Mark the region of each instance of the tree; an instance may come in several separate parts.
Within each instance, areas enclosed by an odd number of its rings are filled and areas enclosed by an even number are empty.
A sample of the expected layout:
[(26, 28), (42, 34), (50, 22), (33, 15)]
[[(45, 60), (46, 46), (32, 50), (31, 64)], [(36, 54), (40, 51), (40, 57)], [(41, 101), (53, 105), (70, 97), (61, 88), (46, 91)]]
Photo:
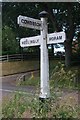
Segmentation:
[[(8, 34), (10, 38), (10, 33), (9, 35), (6, 29), (5, 31), (6, 25), (9, 29), (7, 30), (10, 30), (10, 28), (13, 35), (14, 33), (15, 39), (16, 40), (16, 38), (20, 38), (27, 37), (35, 35), (38, 35), (39, 33), (39, 31), (29, 29), (21, 27), (19, 27), (19, 25), (17, 23), (17, 18), (19, 15), (28, 16), (30, 17), (31, 14), (33, 18), (34, 16), (36, 19), (37, 14), (37, 10), (35, 9), (38, 9), (36, 5), (34, 4), (36, 3), (30, 4), (32, 3), (21, 3), (9, 2), (5, 3), (5, 1), (2, 5), (2, 9), (3, 13), (2, 16), (3, 24), (2, 28), (3, 28), (2, 30), (3, 34), (3, 38), (2, 36), (3, 41), (7, 41), (8, 44), (8, 40), (9, 41), (9, 45), (7, 44), (6, 43), (6, 42), (3, 42), (3, 49), (2, 49), (3, 51), (8, 50), (8, 51), (13, 49), (9, 49), (9, 47), (13, 45), (11, 43), (9, 40), (8, 36)], [(19, 45), (18, 45), (16, 41), (14, 46), (16, 46), (18, 48)], [(6, 33), (6, 38), (5, 36)], [(18, 52), (17, 50), (16, 52)]]
[[(79, 22), (80, 16), (80, 10), (79, 3), (70, 3), (66, 2), (68, 3), (44, 3), (43, 6), (48, 13), (49, 13), (49, 17), (51, 20), (51, 21), (53, 24), (54, 31), (59, 31), (64, 30), (66, 33), (66, 40), (64, 46), (65, 44), (65, 62), (66, 66), (70, 66), (71, 65), (72, 49), (72, 42), (74, 37), (77, 30), (77, 27), (80, 27), (79, 24), (80, 26)], [(56, 14), (52, 11), (55, 10), (56, 10)]]
[(6, 25), (3, 29), (2, 40), (2, 54), (9, 54), (18, 53), (19, 49), (19, 46), (16, 40), (15, 34), (13, 33), (12, 28), (11, 28), (7, 26)]
[(18, 38), (29, 36), (38, 35), (39, 33), (39, 31), (27, 29), (26, 27), (25, 29), (23, 28), (18, 26), (17, 23), (16, 18), (17, 20), (18, 15), (28, 16), (29, 17), (38, 18), (39, 11), (40, 13), (42, 10), (46, 10), (49, 14), (49, 20), (48, 18), (49, 26), (49, 33), (57, 31), (55, 32), (58, 32), (64, 30), (66, 33), (66, 40), (64, 44), (65, 44), (65, 48), (66, 52), (65, 60), (66, 66), (67, 66), (71, 65), (72, 49), (72, 42), (76, 32), (79, 27), (80, 29), (80, 22), (79, 24), (80, 16), (80, 4), (76, 2), (72, 3), (72, 2), (67, 3), (69, 2), (52, 2), (48, 3), (46, 2), (38, 3), (40, 2), (28, 3), (29, 2), (23, 3), (19, 3), (12, 2), (8, 3), (3, 3), (3, 26), (7, 25), (8, 26), (14, 31), (16, 37), (20, 37)]

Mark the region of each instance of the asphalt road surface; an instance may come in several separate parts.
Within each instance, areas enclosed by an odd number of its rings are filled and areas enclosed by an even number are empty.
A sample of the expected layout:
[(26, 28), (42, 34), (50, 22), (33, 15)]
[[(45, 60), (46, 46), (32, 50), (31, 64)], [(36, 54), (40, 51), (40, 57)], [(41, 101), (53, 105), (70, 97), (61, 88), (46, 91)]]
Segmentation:
[[(23, 74), (18, 74), (6, 76), (0, 78), (0, 83), (2, 84), (0, 88), (0, 96), (3, 96), (1, 97), (3, 98), (0, 97), (0, 101), (2, 99), (5, 97), (7, 97), (17, 91), (21, 91), (28, 94), (28, 93), (32, 95), (34, 95), (34, 94), (36, 90), (37, 89), (32, 86), (17, 86), (16, 83), (17, 78), (18, 78), (25, 73), (21, 73)], [(28, 72), (28, 74), (29, 74), (29, 73)]]
[[(36, 91), (36, 88), (32, 86), (16, 86), (16, 83), (15, 85), (17, 78), (18, 78), (22, 75), (25, 74), (23, 73), (21, 74), (17, 74), (13, 75), (5, 76), (0, 79), (0, 83), (2, 83), (2, 88), (0, 85), (0, 101), (2, 98), (2, 100), (6, 97), (10, 98), (10, 97), (13, 93), (17, 91), (21, 91), (25, 93), (30, 95), (34, 95)], [(76, 90), (70, 91), (67, 90), (63, 91), (62, 99), (66, 99), (65, 98), (68, 100), (70, 98), (72, 98), (76, 101), (74, 102), (80, 104), (80, 91), (74, 91)], [(26, 74), (30, 74), (28, 73), (26, 73)]]

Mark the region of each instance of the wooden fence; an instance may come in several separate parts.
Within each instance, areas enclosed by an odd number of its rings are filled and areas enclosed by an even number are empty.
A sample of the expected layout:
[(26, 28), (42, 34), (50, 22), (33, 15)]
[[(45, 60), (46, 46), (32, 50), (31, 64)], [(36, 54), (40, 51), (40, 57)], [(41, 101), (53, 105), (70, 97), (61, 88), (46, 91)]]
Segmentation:
[[(5, 61), (14, 61), (27, 60), (37, 60), (35, 59), (39, 60), (40, 58), (40, 54), (32, 53), (23, 53), (25, 54), (20, 54), (6, 55), (0, 56), (0, 61), (4, 62)], [(53, 54), (49, 54), (49, 58), (52, 59), (57, 59), (62, 60), (66, 57), (62, 56), (53, 56)]]
[(26, 60), (34, 58), (37, 59), (35, 58), (39, 58), (39, 55), (28, 53), (26, 54), (19, 54), (7, 55), (0, 56), (0, 61), (15, 61)]
[(22, 60), (23, 59), (23, 55), (19, 54), (14, 54), (16, 55), (6, 55), (0, 56), (0, 61), (7, 61), (18, 60)]

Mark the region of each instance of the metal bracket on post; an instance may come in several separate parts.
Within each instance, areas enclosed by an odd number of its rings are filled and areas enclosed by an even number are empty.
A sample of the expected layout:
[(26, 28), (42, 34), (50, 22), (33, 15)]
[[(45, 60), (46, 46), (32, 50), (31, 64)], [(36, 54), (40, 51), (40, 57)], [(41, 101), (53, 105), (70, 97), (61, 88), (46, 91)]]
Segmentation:
[(47, 98), (51, 97), (50, 96), (49, 81), (49, 63), (48, 56), (47, 41), (47, 34), (48, 30), (47, 25), (47, 17), (48, 13), (46, 11), (42, 11), (39, 15), (41, 18), (42, 23), (43, 27), (43, 29), (41, 31), (41, 37), (42, 35), (41, 44), (41, 54), (40, 52), (41, 56), (40, 58), (41, 60), (40, 59), (41, 63), (40, 70), (41, 68), (40, 73), (41, 71), (40, 75), (41, 76), (40, 79), (41, 77), (40, 85), (40, 96), (39, 96), (41, 100)]

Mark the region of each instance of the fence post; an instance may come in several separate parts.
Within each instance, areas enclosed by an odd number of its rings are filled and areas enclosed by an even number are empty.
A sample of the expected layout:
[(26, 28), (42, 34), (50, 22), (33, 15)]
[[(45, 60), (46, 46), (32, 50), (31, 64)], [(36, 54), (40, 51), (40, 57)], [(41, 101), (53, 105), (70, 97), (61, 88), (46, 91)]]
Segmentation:
[(7, 54), (7, 63), (9, 60), (9, 56)]
[(21, 54), (21, 59), (23, 62), (23, 54)]

